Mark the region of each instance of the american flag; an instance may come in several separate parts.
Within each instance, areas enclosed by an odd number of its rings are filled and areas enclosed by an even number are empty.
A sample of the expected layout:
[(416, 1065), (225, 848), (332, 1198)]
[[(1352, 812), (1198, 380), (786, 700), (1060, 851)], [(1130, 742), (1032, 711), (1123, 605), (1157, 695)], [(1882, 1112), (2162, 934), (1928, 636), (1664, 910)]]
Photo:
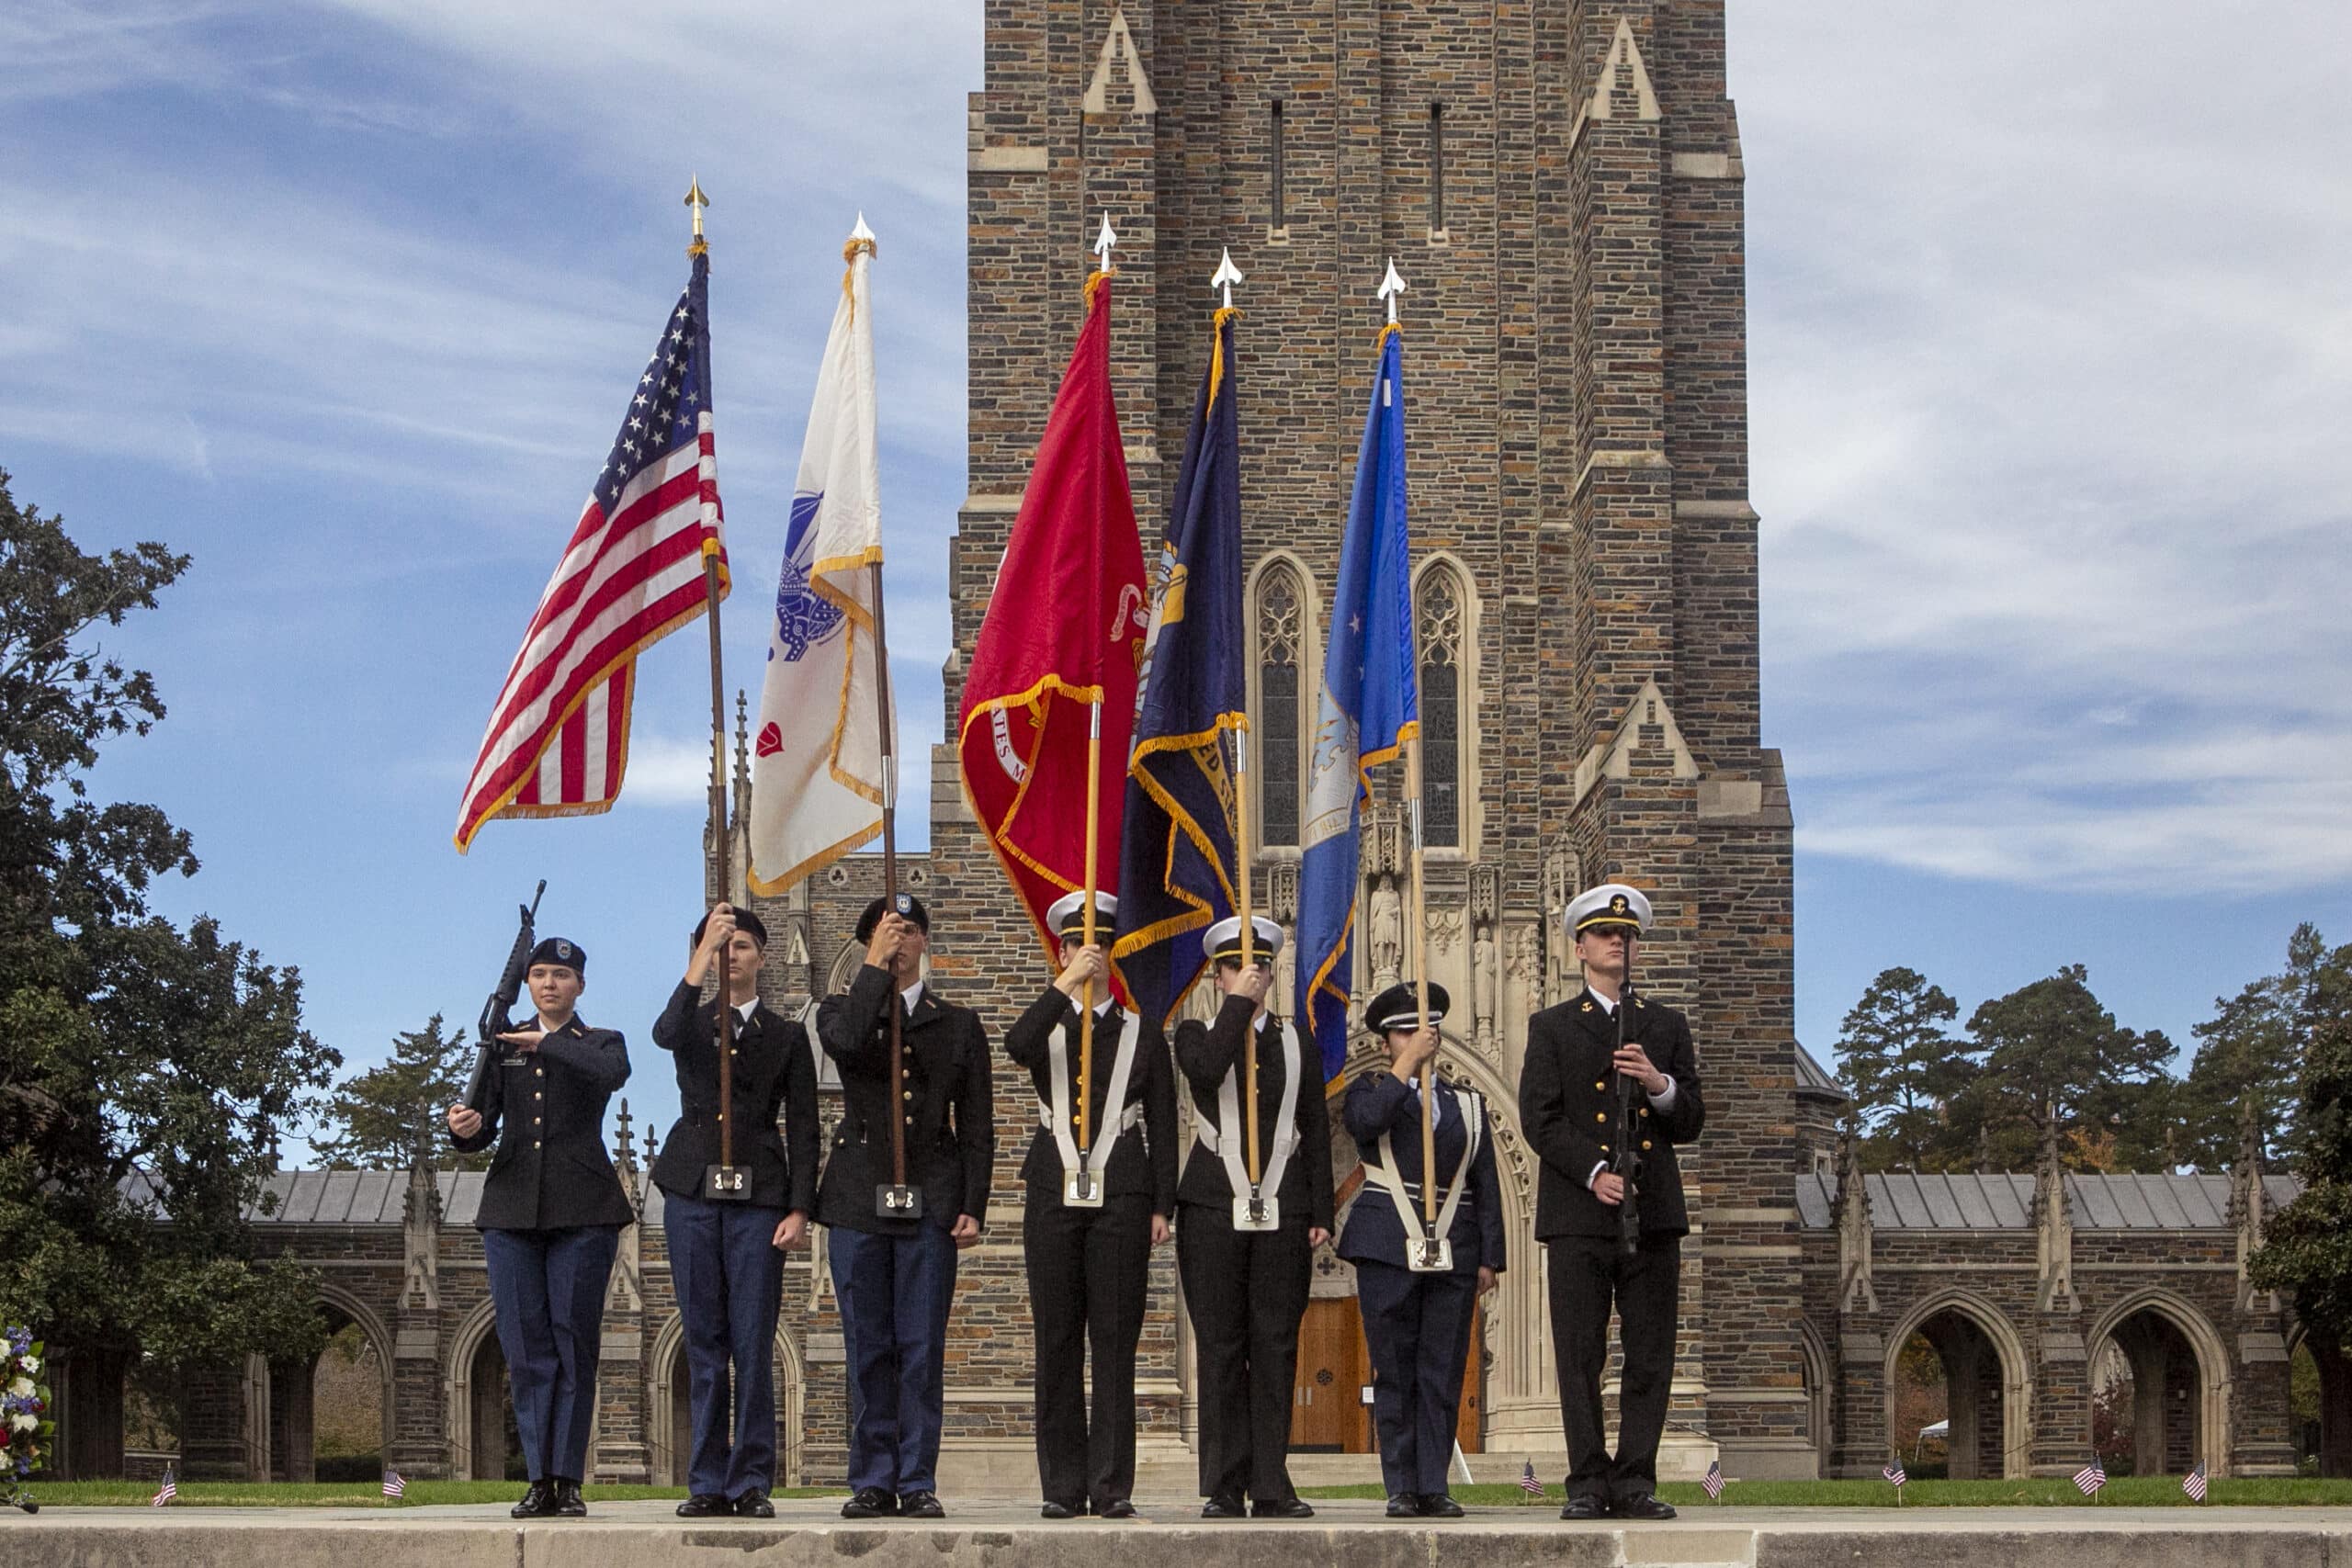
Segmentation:
[(382, 1493), (386, 1497), (396, 1498), (402, 1496), (405, 1487), (405, 1482), (396, 1470), (387, 1468), (384, 1473), (382, 1483)]
[(2192, 1501), (2202, 1503), (2206, 1499), (2208, 1485), (2208, 1476), (2205, 1465), (2200, 1461), (2182, 1483), (2183, 1490)]
[(1719, 1461), (1711, 1461), (1710, 1467), (1702, 1481), (1702, 1486), (1710, 1498), (1719, 1500), (1725, 1483)]
[(162, 1507), (176, 1497), (176, 1485), (174, 1472), (169, 1467), (157, 1492), (151, 1499), (151, 1506)]
[(1907, 1475), (1898, 1456), (1891, 1459), (1883, 1468), (1882, 1473), (1883, 1478), (1899, 1490), (1907, 1483)]
[(2090, 1464), (2075, 1473), (2074, 1483), (2082, 1494), (2095, 1498), (2097, 1494), (2107, 1483), (2107, 1475), (2099, 1461), (2095, 1458)]
[(712, 433), (706, 255), (697, 254), (686, 287), (634, 392), (610, 454), (533, 616), (496, 703), (464, 795), (455, 840), (461, 853), (486, 820), (502, 816), (537, 817), (594, 813), (609, 808), (621, 786), (627, 761), (634, 660), (646, 647), (704, 612), (706, 553), (717, 558), (722, 595), (728, 580)]
[(1531, 1497), (1541, 1498), (1545, 1495), (1544, 1484), (1538, 1478), (1530, 1459), (1525, 1461), (1519, 1484), (1521, 1491)]

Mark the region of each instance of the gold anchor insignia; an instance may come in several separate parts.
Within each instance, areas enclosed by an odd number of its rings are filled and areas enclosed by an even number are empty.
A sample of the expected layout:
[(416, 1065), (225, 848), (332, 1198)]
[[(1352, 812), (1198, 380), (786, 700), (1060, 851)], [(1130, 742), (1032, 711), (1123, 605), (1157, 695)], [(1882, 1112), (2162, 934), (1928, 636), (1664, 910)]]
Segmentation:
[(1589, 1012), (1594, 1010), (1594, 1003), (1589, 999), (1586, 999), (1582, 1004), (1582, 1011)]
[(1612, 897), (1611, 907), (1612, 913), (1622, 914), (1626, 912), (1629, 906), (1625, 896), (1621, 894)]

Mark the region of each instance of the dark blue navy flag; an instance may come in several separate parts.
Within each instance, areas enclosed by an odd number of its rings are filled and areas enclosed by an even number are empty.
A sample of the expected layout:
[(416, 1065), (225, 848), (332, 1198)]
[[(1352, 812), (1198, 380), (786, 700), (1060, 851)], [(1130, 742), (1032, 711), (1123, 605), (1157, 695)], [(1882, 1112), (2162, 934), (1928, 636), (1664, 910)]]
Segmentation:
[(1399, 755), (1419, 727), (1408, 523), (1400, 329), (1392, 324), (1383, 335), (1379, 367), (1364, 428), (1330, 617), (1304, 824), (1298, 916), (1298, 1016), (1307, 1022), (1320, 1053), (1327, 1081), (1340, 1074), (1346, 1056), (1355, 908), (1360, 886), (1359, 812), (1369, 793), (1369, 770)]
[(1247, 723), (1233, 318), (1237, 310), (1217, 311), (1215, 348), (1203, 377), (1162, 547), (1151, 624), (1146, 645), (1147, 671), (1127, 777), (1120, 859), (1118, 933), (1113, 953), (1139, 1012), (1167, 1022), (1202, 974), (1204, 929), (1234, 911), (1237, 823), (1233, 745)]

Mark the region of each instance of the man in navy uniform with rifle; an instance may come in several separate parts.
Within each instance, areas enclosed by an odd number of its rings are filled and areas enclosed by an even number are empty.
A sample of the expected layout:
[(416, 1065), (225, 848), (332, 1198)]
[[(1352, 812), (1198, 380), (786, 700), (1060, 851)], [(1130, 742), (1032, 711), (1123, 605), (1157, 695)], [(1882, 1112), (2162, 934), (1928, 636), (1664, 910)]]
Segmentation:
[[(1535, 1232), (1548, 1252), (1548, 1293), (1569, 1467), (1563, 1519), (1670, 1519), (1676, 1510), (1657, 1497), (1657, 1452), (1668, 1409), (1679, 1307), (1679, 1247), (1689, 1225), (1675, 1148), (1699, 1137), (1706, 1118), (1689, 1025), (1682, 1013), (1634, 995), (1629, 978), (1652, 910), (1646, 896), (1630, 886), (1609, 882), (1577, 896), (1565, 912), (1587, 984), (1580, 995), (1532, 1016), (1520, 1088), (1521, 1125), (1541, 1160)], [(1622, 1320), (1623, 1349), (1618, 1449), (1610, 1454), (1602, 1423), (1601, 1381), (1612, 1302)]]
[[(488, 1064), (477, 1094), (445, 1113), (454, 1147), (471, 1154), (498, 1142), (476, 1214), (530, 1488), (511, 1511), (517, 1517), (585, 1515), (581, 1489), (593, 1420), (604, 1303), (620, 1229), (636, 1218), (603, 1144), (605, 1107), (630, 1075), (627, 1048), (619, 1032), (586, 1026), (575, 1013), (584, 985), (585, 952), (569, 939), (552, 937), (527, 947), (519, 971), (513, 958), (486, 1014), (507, 1053)], [(526, 985), (537, 1017), (519, 1029), (503, 1027), (519, 984)], [(530, 942), (532, 910), (525, 909), (518, 950)]]

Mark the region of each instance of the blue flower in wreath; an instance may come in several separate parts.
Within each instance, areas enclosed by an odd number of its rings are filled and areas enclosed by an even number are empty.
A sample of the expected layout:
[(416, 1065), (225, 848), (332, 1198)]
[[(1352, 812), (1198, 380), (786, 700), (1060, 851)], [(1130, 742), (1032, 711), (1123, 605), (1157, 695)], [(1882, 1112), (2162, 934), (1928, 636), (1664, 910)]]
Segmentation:
[(772, 660), (780, 652), (789, 661), (797, 661), (813, 647), (820, 646), (839, 635), (846, 617), (842, 608), (811, 591), (810, 581), (816, 549), (815, 525), (823, 492), (797, 495), (792, 503), (776, 607), (777, 635), (769, 653)]

